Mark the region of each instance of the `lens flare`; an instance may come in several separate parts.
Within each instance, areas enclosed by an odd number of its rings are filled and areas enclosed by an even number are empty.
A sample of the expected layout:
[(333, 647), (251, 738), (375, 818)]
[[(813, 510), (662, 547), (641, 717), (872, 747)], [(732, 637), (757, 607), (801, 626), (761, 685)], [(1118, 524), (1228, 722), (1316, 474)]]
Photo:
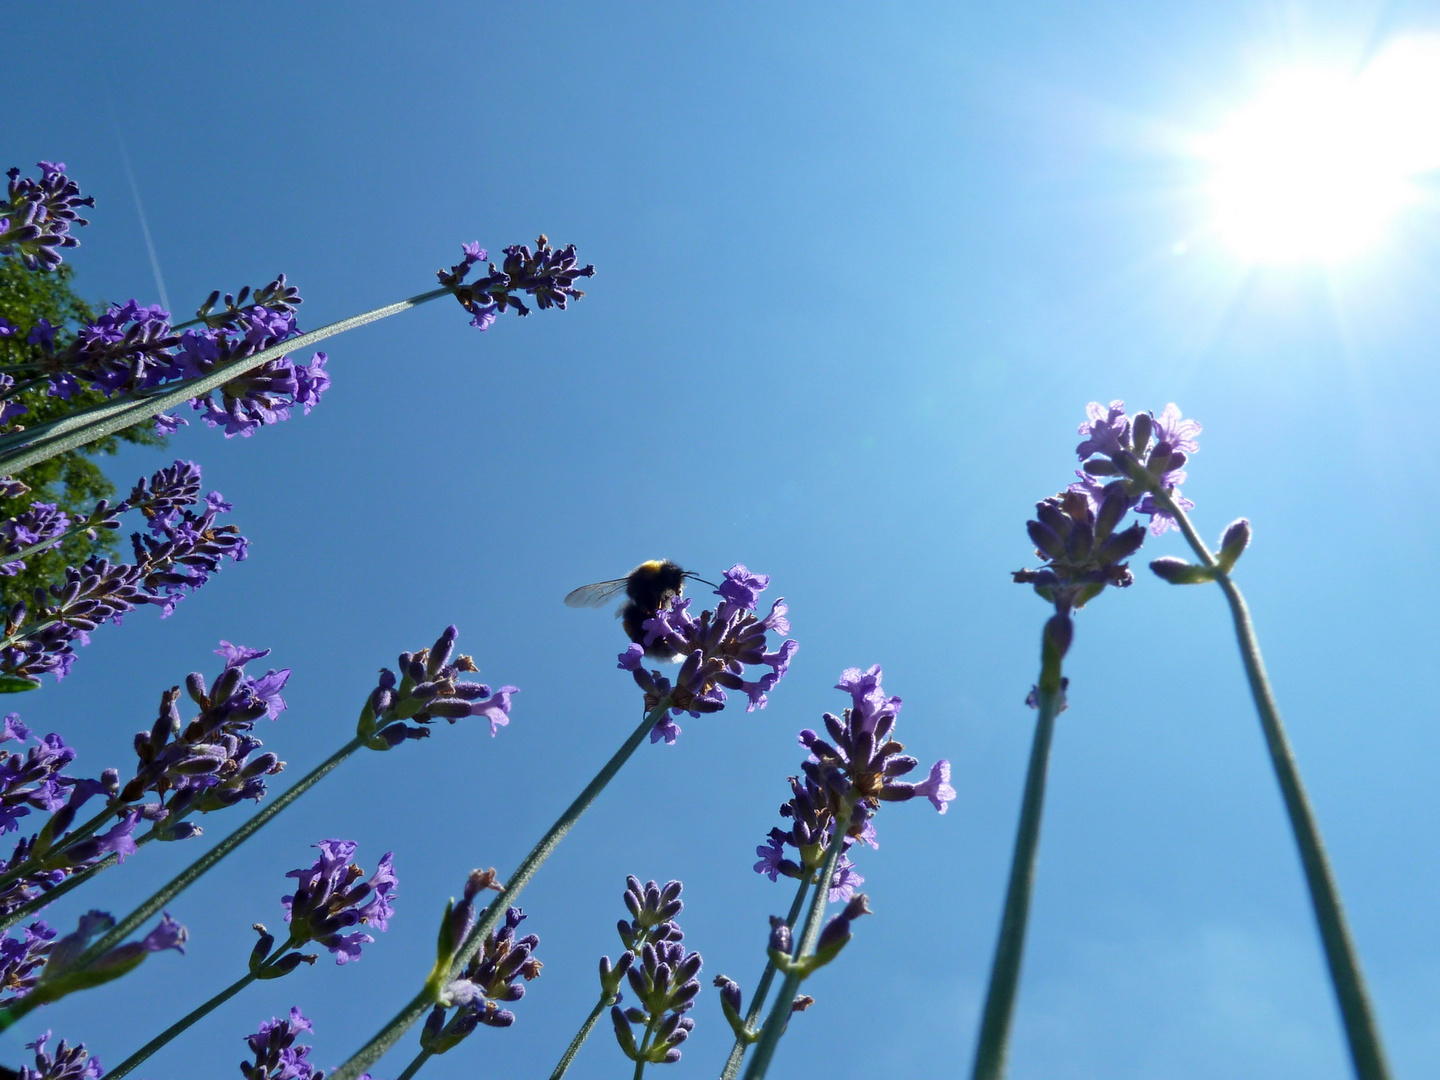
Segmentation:
[(1300, 68), (1279, 75), (1247, 106), (1235, 113), (1201, 147), (1213, 167), (1209, 187), (1217, 230), (1228, 246), (1248, 261), (1272, 263), (1335, 262), (1366, 251), (1382, 239), (1399, 212), (1420, 201), (1417, 177), (1440, 167), (1440, 36), (1406, 38), (1390, 46), (1357, 76)]

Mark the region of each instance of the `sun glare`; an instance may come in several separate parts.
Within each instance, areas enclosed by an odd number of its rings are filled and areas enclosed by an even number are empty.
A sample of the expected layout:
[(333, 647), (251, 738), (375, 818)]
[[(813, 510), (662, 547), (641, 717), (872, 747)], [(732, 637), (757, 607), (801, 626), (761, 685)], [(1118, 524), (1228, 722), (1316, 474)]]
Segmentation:
[(1357, 76), (1310, 69), (1294, 69), (1274, 78), (1255, 100), (1235, 114), (1203, 143), (1202, 153), (1213, 165), (1210, 187), (1217, 229), (1227, 245), (1248, 261), (1274, 263), (1343, 260), (1377, 244), (1401, 210), (1419, 200), (1416, 177), (1440, 167), (1440, 37), (1414, 37), (1391, 45)]

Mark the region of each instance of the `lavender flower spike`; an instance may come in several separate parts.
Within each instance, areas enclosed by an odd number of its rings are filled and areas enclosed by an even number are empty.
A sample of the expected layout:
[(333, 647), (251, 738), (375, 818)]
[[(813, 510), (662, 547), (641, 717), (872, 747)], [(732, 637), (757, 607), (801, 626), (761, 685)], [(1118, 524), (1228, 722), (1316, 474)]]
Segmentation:
[(79, 241), (69, 233), (70, 227), (87, 225), (88, 221), (77, 214), (76, 207), (94, 206), (94, 197), (81, 197), (77, 185), (65, 175), (65, 163), (38, 162), (41, 173), (40, 179), (20, 178), (18, 167), (8, 170), (9, 183), (6, 200), (0, 203), (0, 255), (17, 254), (30, 270), (53, 271), (63, 261), (57, 249), (78, 246)]
[(446, 628), (432, 647), (400, 655), (397, 666), (401, 674), (382, 668), (378, 684), (361, 715), (358, 731), (371, 749), (387, 750), (406, 740), (429, 737), (428, 725), (442, 718), (451, 724), (470, 716), (483, 716), (490, 724), (492, 737), (508, 723), (512, 696), (520, 689), (506, 685), (494, 692), (485, 684), (462, 681), (460, 675), (479, 671), (471, 657), (453, 654), (459, 631), (452, 625)]
[(1178, 406), (1170, 402), (1161, 414), (1141, 413), (1132, 418), (1125, 415), (1123, 402), (1116, 400), (1107, 409), (1094, 402), (1087, 407), (1088, 421), (1078, 428), (1084, 439), (1076, 448), (1082, 467), (1080, 481), (1069, 490), (1088, 492), (1093, 498), (1101, 491), (1097, 478), (1120, 477), (1127, 497), (1127, 507), (1151, 517), (1151, 533), (1158, 536), (1177, 524), (1152, 496), (1156, 490), (1167, 492), (1182, 509), (1189, 510), (1194, 504), (1180, 494), (1179, 487), (1187, 478), (1183, 466), (1198, 449), (1197, 437), (1202, 429), (1198, 421), (1182, 419)]
[(462, 306), (473, 316), (471, 324), (482, 331), (489, 328), (499, 314), (512, 307), (519, 316), (529, 315), (529, 310), (516, 294), (525, 293), (533, 297), (540, 309), (555, 307), (564, 310), (569, 300), (583, 298), (584, 292), (574, 286), (577, 278), (594, 276), (594, 265), (579, 266), (574, 244), (558, 250), (550, 248), (547, 237), (541, 234), (534, 253), (525, 245), (504, 248), (505, 259), (499, 269), (491, 262), (487, 276), (468, 283), (464, 282), (473, 266), (488, 259), (488, 253), (476, 243), (464, 244), (462, 260), (447, 271), (437, 271), (438, 282), (452, 291)]
[(253, 1062), (241, 1062), (240, 1069), (246, 1080), (311, 1080), (321, 1075), (307, 1059), (310, 1046), (294, 1046), (296, 1039), (303, 1032), (313, 1032), (313, 1026), (297, 1007), (291, 1007), (288, 1018), (283, 1019), (275, 1018), (261, 1024), (257, 1032), (245, 1038), (254, 1058)]
[[(516, 930), (526, 917), (519, 908), (509, 907), (503, 925), (487, 935), (481, 948), (464, 967), (457, 978), (447, 983), (421, 1032), (421, 1048), (432, 1054), (445, 1053), (467, 1037), (480, 1025), (500, 1028), (512, 1026), (516, 1015), (501, 1005), (522, 999), (526, 984), (539, 976), (543, 965), (533, 955), (541, 940), (534, 934), (516, 936)], [(472, 875), (467, 894), (472, 886), (485, 887)], [(456, 1010), (447, 1023), (446, 1016), (449, 1009)]]
[(100, 1058), (89, 1056), (83, 1043), (70, 1047), (64, 1040), (60, 1040), (53, 1055), (46, 1052), (45, 1047), (51, 1035), (48, 1029), (36, 1041), (26, 1044), (27, 1048), (35, 1051), (35, 1068), (22, 1066), (18, 1074), (18, 1080), (98, 1080), (103, 1074)]
[[(629, 671), (644, 692), (645, 710), (653, 709), (663, 698), (670, 697), (674, 716), (686, 712), (693, 716), (720, 711), (725, 706), (727, 689), (745, 692), (748, 712), (766, 706), (769, 692), (785, 674), (799, 644), (790, 639), (771, 652), (766, 635), (771, 631), (782, 637), (789, 633), (788, 609), (782, 599), (775, 601), (768, 615), (762, 618), (756, 612), (760, 594), (769, 584), (768, 576), (753, 574), (738, 563), (727, 571), (715, 594), (722, 598), (713, 610), (702, 611), (698, 618), (689, 614), (690, 600), (673, 600), (643, 621), (644, 640), (631, 645), (619, 658), (618, 667)], [(673, 684), (658, 671), (647, 671), (642, 665), (645, 654), (656, 655), (657, 650), (684, 658)], [(666, 715), (651, 734), (652, 743), (662, 738), (672, 744), (680, 730)], [(757, 679), (746, 679), (746, 666), (769, 668)]]
[(296, 893), (281, 898), (286, 909), (292, 942), (298, 945), (310, 940), (326, 946), (336, 957), (337, 965), (360, 958), (362, 944), (374, 942), (374, 937), (362, 932), (342, 933), (346, 928), (360, 924), (372, 925), (383, 931), (393, 910), (392, 900), (397, 880), (393, 872), (393, 852), (388, 852), (382, 857), (375, 873), (368, 881), (361, 881), (365, 871), (349, 860), (358, 846), (352, 841), (330, 839), (315, 844), (322, 853), (312, 867), (293, 870), (285, 876), (297, 879)]

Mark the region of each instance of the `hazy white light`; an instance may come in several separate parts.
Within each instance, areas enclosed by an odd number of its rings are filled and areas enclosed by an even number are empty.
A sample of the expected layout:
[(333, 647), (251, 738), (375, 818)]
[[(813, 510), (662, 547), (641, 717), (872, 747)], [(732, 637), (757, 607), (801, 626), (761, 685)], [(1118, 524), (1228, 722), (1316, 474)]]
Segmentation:
[(1204, 152), (1214, 165), (1211, 189), (1219, 231), (1227, 243), (1245, 258), (1264, 262), (1333, 261), (1364, 250), (1381, 238), (1396, 213), (1418, 197), (1414, 177), (1440, 166), (1440, 37), (1415, 37), (1393, 44), (1357, 77), (1314, 70), (1293, 70), (1275, 78), (1264, 92), (1205, 141)]

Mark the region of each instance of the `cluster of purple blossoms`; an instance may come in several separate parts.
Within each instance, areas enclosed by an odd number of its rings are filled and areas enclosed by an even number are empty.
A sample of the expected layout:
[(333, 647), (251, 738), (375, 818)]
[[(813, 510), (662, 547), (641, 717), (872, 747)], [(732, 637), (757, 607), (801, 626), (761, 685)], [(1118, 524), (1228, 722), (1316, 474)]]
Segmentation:
[(1141, 547), (1145, 538), (1145, 527), (1137, 522), (1123, 529), (1117, 528), (1131, 506), (1123, 481), (1115, 481), (1096, 492), (1078, 486), (1042, 501), (1036, 505), (1036, 517), (1026, 524), (1037, 555), (1047, 563), (1038, 570), (1023, 569), (1012, 574), (1016, 583), (1032, 584), (1037, 594), (1054, 605), (1062, 615), (1084, 606), (1107, 586), (1128, 587), (1134, 579), (1125, 561)]
[[(301, 406), (307, 415), (330, 385), (330, 378), (324, 369), (328, 355), (318, 351), (309, 365), (295, 365), (287, 355), (272, 359), (220, 385), (218, 403), (211, 392), (192, 398), (191, 405), (211, 427), (224, 427), (226, 437), (249, 436), (261, 427), (288, 419), (292, 407)], [(241, 312), (232, 327), (184, 332), (174, 357), (175, 377), (182, 379), (200, 378), (214, 369), (252, 356), (297, 335), (294, 313), (257, 306)], [(157, 419), (157, 425), (164, 427), (179, 424), (176, 418)]]
[(261, 1023), (257, 1032), (245, 1038), (254, 1058), (253, 1062), (242, 1061), (239, 1068), (246, 1080), (319, 1080), (322, 1075), (307, 1059), (311, 1047), (293, 1045), (301, 1032), (313, 1032), (313, 1026), (297, 1007), (292, 1007), (286, 1019), (273, 1018)]
[(444, 630), (432, 647), (400, 654), (397, 662), (401, 675), (382, 667), (377, 687), (368, 698), (357, 729), (371, 749), (386, 750), (408, 739), (428, 738), (428, 725), (441, 718), (451, 723), (470, 716), (480, 716), (489, 721), (492, 737), (509, 722), (512, 695), (519, 692), (518, 687), (506, 685), (493, 692), (487, 684), (462, 681), (458, 676), (479, 671), (470, 655), (453, 655), (458, 632), (453, 624)]
[(200, 588), (226, 559), (243, 561), (249, 545), (236, 526), (216, 524), (218, 515), (233, 508), (216, 492), (207, 496), (197, 512), (188, 506), (198, 502), (198, 468), (188, 463), (176, 463), (174, 475), (162, 484), (152, 479), (151, 498), (161, 486), (161, 508), (147, 511), (147, 534), (131, 534), (134, 563), (116, 563), (94, 556), (79, 567), (66, 568), (64, 580), (47, 590), (36, 590), (34, 604), (16, 603), (5, 615), (0, 646), (0, 673), (33, 681), (47, 671), (62, 679), (74, 664), (74, 643), (88, 644), (89, 632), (105, 621), (119, 623), (124, 615), (143, 604), (158, 606), (166, 618), (187, 592)]
[[(49, 394), (67, 401), (87, 387), (110, 397), (137, 393), (210, 374), (216, 367), (243, 360), (297, 335), (295, 312), (302, 299), (282, 275), (252, 294), (248, 286), (237, 297), (226, 294), (224, 307), (215, 311), (216, 291), (197, 312), (198, 329), (172, 327), (170, 312), (132, 300), (112, 305), (94, 321), (81, 326), (69, 343), (57, 344), (58, 327), (43, 318), (27, 331), (26, 341), (35, 347), (33, 360), (12, 370), (31, 379), (45, 379)], [(296, 405), (308, 414), (330, 384), (325, 353), (317, 352), (309, 365), (300, 365), (283, 355), (223, 383), (217, 391), (196, 396), (190, 403), (211, 427), (223, 427), (227, 437), (252, 435), (259, 427), (285, 420)], [(176, 415), (159, 414), (154, 424), (163, 435), (172, 433), (187, 422)], [(24, 405), (8, 400), (0, 414), (0, 426), (27, 411)], [(0, 376), (0, 396), (11, 396), (16, 385), (11, 373)], [(5, 321), (6, 336), (19, 329)]]
[[(680, 881), (669, 881), (662, 887), (652, 880), (642, 885), (633, 875), (628, 877), (624, 900), (633, 917), (631, 921), (620, 920), (618, 930), (626, 950), (612, 967), (607, 955), (600, 962), (602, 993), (612, 1002), (611, 1019), (622, 1053), (637, 1063), (673, 1063), (681, 1058), (680, 1048), (694, 1028), (694, 1020), (688, 1015), (702, 986), (698, 978), (703, 962), (699, 952), (686, 952), (682, 942), (684, 935), (674, 920), (683, 908)], [(623, 996), (619, 989), (623, 977), (638, 1004), (622, 1008)], [(632, 1025), (644, 1025), (638, 1042)]]
[[(24, 999), (27, 1006), (47, 1004), (78, 990), (88, 989), (120, 977), (133, 970), (151, 954), (170, 949), (183, 953), (188, 933), (165, 912), (161, 922), (142, 939), (118, 945), (82, 965), (80, 961), (92, 943), (112, 929), (116, 921), (108, 913), (92, 910), (80, 916), (76, 931), (57, 939), (47, 925), (36, 923), (41, 930), (21, 943), (26, 952), (16, 964), (17, 983), (2, 988), (10, 993), (0, 999), (0, 1008), (7, 1008)], [(6, 958), (19, 950), (7, 949)], [(19, 977), (22, 966), (26, 973)]]
[[(792, 798), (780, 807), (780, 815), (789, 821), (789, 829), (771, 828), (767, 843), (757, 848), (755, 871), (775, 881), (780, 875), (800, 879), (822, 868), (838, 822), (845, 831), (847, 850), (856, 840), (878, 848), (872, 819), (882, 802), (902, 802), (923, 796), (942, 814), (956, 795), (950, 783), (950, 763), (943, 758), (932, 765), (926, 780), (916, 784), (899, 779), (916, 769), (919, 760), (902, 753), (904, 746), (892, 737), (902, 699), (886, 695), (881, 684), (882, 673), (877, 664), (866, 671), (847, 668), (836, 688), (850, 693), (853, 705), (840, 717), (827, 713), (823, 717), (828, 740), (809, 728), (800, 732), (799, 741), (811, 754), (802, 766), (803, 776), (791, 777)], [(829, 886), (829, 900), (849, 900), (862, 880), (843, 851)], [(797, 858), (786, 857), (787, 848), (795, 848)]]
[(1194, 505), (1180, 494), (1178, 486), (1187, 478), (1183, 466), (1198, 449), (1199, 422), (1183, 419), (1173, 402), (1159, 415), (1147, 412), (1128, 417), (1120, 400), (1106, 407), (1092, 401), (1078, 433), (1084, 437), (1076, 451), (1082, 466), (1077, 484), (1037, 504), (1036, 518), (1026, 523), (1029, 535), (1045, 565), (1037, 570), (1024, 569), (1013, 574), (1015, 582), (1029, 584), (1063, 616), (1081, 607), (1108, 586), (1126, 587), (1134, 581), (1126, 560), (1142, 546), (1146, 529), (1139, 522), (1120, 527), (1130, 510), (1150, 516), (1150, 531), (1157, 536), (1177, 524), (1154, 497), (1156, 492), (1166, 493), (1183, 510)]
[(284, 764), (272, 752), (251, 756), (263, 744), (250, 733), (260, 717), (274, 719), (287, 707), (280, 693), (290, 676), (290, 669), (271, 670), (257, 678), (245, 674), (245, 663), (268, 656), (270, 650), (254, 650), (222, 641), (217, 653), (225, 659), (224, 669), (207, 688), (203, 675), (193, 671), (185, 681), (186, 692), (201, 711), (190, 723), (182, 724), (178, 708), (179, 686), (163, 692), (158, 717), (151, 730), (137, 733), (133, 742), (139, 761), (135, 775), (118, 793), (118, 802), (130, 805), (152, 792), (163, 800), (163, 815), (147, 815), (166, 822), (165, 840), (196, 834), (199, 828), (177, 829), (180, 819), (193, 812), (205, 813), (231, 806), (244, 799), (261, 800), (267, 788), (263, 777), (281, 772)]
[(601, 957), (599, 972), (602, 990), (609, 1004), (617, 1004), (622, 999), (619, 990), (621, 982), (646, 944), (681, 941), (684, 935), (675, 919), (683, 909), (683, 902), (680, 898), (682, 883), (673, 879), (662, 886), (651, 880), (642, 885), (635, 876), (629, 874), (623, 900), (632, 915), (632, 920), (620, 919), (617, 924), (617, 931), (625, 948), (618, 961), (612, 965), (608, 955)]
[(1126, 496), (1127, 507), (1151, 517), (1151, 534), (1159, 535), (1178, 524), (1153, 497), (1156, 490), (1166, 492), (1183, 511), (1192, 508), (1194, 504), (1179, 493), (1179, 485), (1186, 481), (1185, 463), (1198, 449), (1197, 437), (1202, 429), (1198, 421), (1182, 419), (1179, 408), (1172, 402), (1158, 415), (1148, 412), (1126, 417), (1123, 401), (1116, 400), (1106, 407), (1094, 401), (1087, 406), (1087, 421), (1078, 427), (1083, 440), (1075, 449), (1083, 467), (1077, 474), (1081, 480), (1069, 490), (1085, 492), (1098, 505), (1105, 489), (1098, 478), (1117, 478)]
[(103, 1072), (99, 1057), (89, 1057), (83, 1043), (71, 1047), (62, 1039), (58, 1044), (53, 1055), (44, 1049), (52, 1033), (47, 1030), (36, 1041), (26, 1044), (26, 1048), (34, 1051), (34, 1069), (23, 1065), (16, 1075), (17, 1080), (98, 1080)]
[[(200, 501), (201, 468), (192, 462), (176, 460), (173, 464), (156, 471), (152, 476), (138, 480), (127, 499), (113, 505), (106, 499), (99, 500), (91, 512), (82, 519), (73, 519), (54, 504), (35, 502), (20, 514), (0, 523), (0, 575), (13, 576), (26, 568), (28, 558), (58, 546), (67, 536), (83, 532), (94, 539), (100, 531), (118, 529), (123, 514), (132, 510), (142, 514), (153, 533), (158, 518), (163, 523), (175, 522), (181, 510)], [(22, 494), (29, 489), (20, 483), (14, 494)]]
[[(187, 690), (202, 712), (188, 724), (182, 723), (177, 706), (179, 687), (164, 692), (156, 724), (134, 737), (139, 762), (134, 776), (122, 789), (118, 770), (106, 769), (98, 780), (69, 778), (58, 771), (73, 760), (76, 753), (53, 733), (22, 754), (0, 755), (0, 834), (18, 829), (18, 820), (38, 808), (52, 814), (40, 831), (20, 841), (9, 859), (0, 863), (0, 917), (4, 917), (113, 853), (119, 862), (138, 848), (134, 834), (141, 820), (155, 824), (149, 839), (177, 840), (199, 835), (201, 828), (184, 820), (190, 815), (215, 811), (265, 794), (265, 778), (284, 768), (273, 753), (254, 754), (263, 745), (250, 731), (261, 716), (275, 717), (285, 706), (280, 693), (290, 673), (286, 668), (254, 679), (244, 672), (245, 663), (267, 655), (269, 650), (249, 650), (222, 642), (218, 653), (226, 658), (225, 668), (207, 690), (203, 676), (193, 672), (186, 681)], [(105, 808), (87, 823), (72, 829), (80, 809), (96, 794), (105, 797)], [(0, 742), (31, 735), (14, 713), (0, 727)], [(119, 818), (108, 831), (99, 831), (114, 818)], [(159, 797), (158, 801), (142, 802), (149, 793)]]
[(0, 939), (0, 1000), (15, 1000), (28, 994), (35, 984), (52, 948), (58, 931), (42, 920), (37, 920), (22, 929), (21, 937), (6, 936)]
[(393, 851), (383, 855), (374, 874), (365, 881), (363, 868), (350, 861), (357, 847), (353, 841), (330, 839), (316, 844), (322, 853), (313, 866), (289, 871), (286, 876), (298, 879), (295, 894), (282, 897), (292, 944), (299, 945), (312, 941), (328, 947), (340, 965), (360, 958), (362, 945), (376, 940), (370, 935), (359, 931), (343, 933), (349, 928), (361, 923), (383, 931), (387, 928), (397, 881), (393, 871)]
[(564, 310), (569, 300), (583, 298), (584, 292), (574, 286), (577, 278), (594, 276), (594, 265), (579, 266), (574, 245), (552, 250), (544, 234), (537, 239), (535, 252), (523, 244), (504, 248), (505, 259), (499, 269), (490, 262), (488, 275), (468, 283), (464, 280), (475, 265), (488, 259), (488, 252), (476, 243), (463, 244), (462, 260), (448, 270), (437, 271), (437, 280), (454, 293), (459, 302), (472, 316), (471, 325), (483, 331), (491, 326), (499, 314), (512, 307), (519, 316), (529, 315), (529, 310), (517, 293), (531, 294), (540, 310), (555, 307)]
[[(447, 1052), (483, 1025), (499, 1028), (510, 1027), (515, 1021), (515, 1013), (501, 1006), (522, 999), (526, 991), (525, 984), (540, 976), (543, 964), (533, 955), (541, 940), (534, 934), (517, 936), (516, 930), (527, 917), (520, 908), (508, 907), (503, 925), (490, 933), (456, 978), (447, 982), (421, 1031), (421, 1048), (432, 1055)], [(483, 889), (495, 889), (494, 871), (476, 871), (469, 874), (462, 903), (447, 912), (440, 960), (446, 963), (466, 938), (475, 919), (473, 900)]]
[[(681, 730), (670, 717), (688, 713), (693, 716), (720, 711), (726, 703), (726, 689), (742, 691), (748, 697), (747, 712), (766, 707), (769, 692), (785, 674), (799, 644), (793, 640), (784, 641), (776, 651), (768, 651), (767, 633), (772, 630), (781, 637), (789, 634), (788, 608), (782, 598), (773, 603), (770, 613), (762, 618), (755, 613), (760, 593), (769, 585), (769, 576), (753, 574), (738, 563), (725, 572), (724, 579), (715, 592), (721, 599), (714, 610), (704, 610), (697, 619), (689, 613), (690, 599), (673, 601), (642, 623), (646, 638), (620, 654), (618, 667), (630, 671), (644, 693), (644, 707), (648, 712), (668, 698), (671, 710), (656, 724), (650, 740), (674, 743)], [(673, 683), (657, 671), (642, 668), (644, 654), (661, 645), (684, 659)], [(746, 680), (744, 670), (747, 665), (771, 668), (757, 680)]]
[(65, 163), (40, 161), (38, 165), (41, 171), (41, 179), (21, 178), (17, 167), (7, 171), (9, 181), (6, 199), (0, 206), (0, 256), (17, 254), (30, 270), (53, 271), (63, 262), (58, 249), (78, 246), (78, 240), (70, 232), (70, 227), (87, 225), (88, 221), (78, 215), (76, 207), (94, 207), (94, 197), (81, 197), (77, 185), (65, 175)]

